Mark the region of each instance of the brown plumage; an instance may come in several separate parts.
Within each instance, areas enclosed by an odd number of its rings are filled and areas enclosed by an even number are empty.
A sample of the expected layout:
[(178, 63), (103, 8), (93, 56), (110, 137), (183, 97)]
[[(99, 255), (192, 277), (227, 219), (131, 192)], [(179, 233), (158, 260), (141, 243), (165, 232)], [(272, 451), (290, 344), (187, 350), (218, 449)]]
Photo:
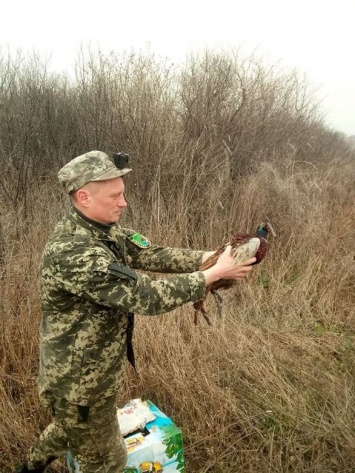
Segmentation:
[[(215, 253), (200, 266), (199, 270), (205, 270), (215, 265), (218, 258), (224, 251), (227, 245), (231, 245), (234, 259), (235, 265), (241, 265), (254, 256), (256, 257), (256, 262), (252, 264), (257, 264), (263, 260), (267, 252), (268, 246), (268, 236), (270, 232), (275, 235), (270, 222), (259, 224), (255, 234), (236, 232), (229, 242), (219, 247)], [(205, 298), (193, 304), (195, 312), (194, 322), (197, 324), (198, 318), (198, 314), (201, 313), (209, 325), (212, 325), (204, 306), (204, 303), (210, 291), (216, 299), (217, 304), (221, 304), (221, 297), (216, 291), (220, 289), (226, 290), (232, 287), (237, 282), (234, 280), (221, 279), (206, 287)]]

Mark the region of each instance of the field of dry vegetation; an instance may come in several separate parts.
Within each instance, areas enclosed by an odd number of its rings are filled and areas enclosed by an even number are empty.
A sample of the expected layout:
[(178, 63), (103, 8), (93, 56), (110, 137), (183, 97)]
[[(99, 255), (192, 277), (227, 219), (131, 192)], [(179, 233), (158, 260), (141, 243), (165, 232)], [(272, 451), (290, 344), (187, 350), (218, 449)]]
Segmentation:
[[(137, 229), (158, 243), (184, 247), (214, 249), (236, 230), (251, 231), (267, 216), (278, 233), (264, 262), (234, 290), (224, 293), (223, 316), (217, 317), (213, 300), (208, 303), (214, 326), (195, 325), (190, 305), (160, 317), (138, 317), (135, 338), (139, 377), (128, 368), (120, 405), (135, 397), (152, 400), (182, 428), (187, 473), (252, 473), (256, 472), (335, 473), (355, 472), (355, 233), (355, 151), (347, 137), (323, 125), (322, 110), (309, 84), (296, 73), (265, 65), (257, 57), (241, 58), (238, 53), (206, 54), (188, 59), (178, 67), (149, 55), (104, 55), (99, 52), (80, 51), (73, 76), (50, 73), (47, 65), (37, 57), (12, 56), (0, 50), (0, 472), (11, 472), (14, 464), (22, 459), (50, 418), (38, 402), (36, 387), (40, 309), (37, 287), (37, 269), (43, 247), (54, 225), (70, 204), (57, 183), (56, 172), (73, 157), (93, 149), (129, 152), (134, 170), (126, 180), (129, 207), (121, 224)], [(64, 460), (56, 462), (53, 472), (66, 471)]]

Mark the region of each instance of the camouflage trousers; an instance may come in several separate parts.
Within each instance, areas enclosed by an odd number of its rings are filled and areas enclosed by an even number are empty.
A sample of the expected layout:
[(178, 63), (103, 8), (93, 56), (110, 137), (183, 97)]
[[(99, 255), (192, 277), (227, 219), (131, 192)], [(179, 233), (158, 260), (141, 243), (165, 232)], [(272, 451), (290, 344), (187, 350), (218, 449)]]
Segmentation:
[(28, 464), (29, 468), (37, 468), (43, 466), (54, 457), (64, 456), (69, 449), (79, 465), (81, 473), (123, 473), (127, 459), (127, 450), (119, 428), (116, 410), (116, 397), (110, 397), (98, 401), (90, 407), (74, 405), (63, 399), (55, 399), (52, 406), (54, 414), (54, 420), (43, 432), (30, 452)]

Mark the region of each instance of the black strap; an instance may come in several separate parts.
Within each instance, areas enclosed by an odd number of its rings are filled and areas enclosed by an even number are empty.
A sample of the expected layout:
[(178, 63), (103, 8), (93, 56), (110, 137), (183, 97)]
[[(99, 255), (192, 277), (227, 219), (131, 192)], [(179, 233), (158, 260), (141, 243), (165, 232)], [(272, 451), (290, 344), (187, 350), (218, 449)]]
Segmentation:
[(133, 343), (134, 320), (134, 313), (128, 313), (127, 316), (128, 316), (127, 335), (127, 358), (129, 362), (136, 371), (136, 369), (134, 352)]
[(89, 417), (89, 412), (90, 408), (89, 406), (85, 406), (79, 405), (77, 406), (78, 412), (79, 421), (86, 422), (87, 422)]

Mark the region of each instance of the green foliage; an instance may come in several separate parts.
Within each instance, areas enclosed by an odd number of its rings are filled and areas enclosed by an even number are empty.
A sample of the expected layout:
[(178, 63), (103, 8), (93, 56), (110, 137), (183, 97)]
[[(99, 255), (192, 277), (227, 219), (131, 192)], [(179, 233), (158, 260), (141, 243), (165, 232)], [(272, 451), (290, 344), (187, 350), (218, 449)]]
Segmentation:
[(270, 284), (270, 279), (268, 275), (265, 271), (260, 271), (259, 276), (258, 274), (258, 279), (260, 286), (264, 288), (264, 289), (268, 289)]
[(170, 459), (174, 459), (177, 463), (177, 470), (181, 472), (185, 472), (184, 465), (183, 446), (182, 441), (182, 437), (181, 433), (177, 431), (176, 425), (170, 425), (162, 427), (163, 437), (163, 443), (166, 447), (166, 454)]
[(335, 324), (327, 324), (321, 321), (317, 321), (315, 324), (315, 332), (318, 334), (322, 334), (330, 332), (331, 333), (341, 333), (342, 331), (340, 327), (339, 327)]

